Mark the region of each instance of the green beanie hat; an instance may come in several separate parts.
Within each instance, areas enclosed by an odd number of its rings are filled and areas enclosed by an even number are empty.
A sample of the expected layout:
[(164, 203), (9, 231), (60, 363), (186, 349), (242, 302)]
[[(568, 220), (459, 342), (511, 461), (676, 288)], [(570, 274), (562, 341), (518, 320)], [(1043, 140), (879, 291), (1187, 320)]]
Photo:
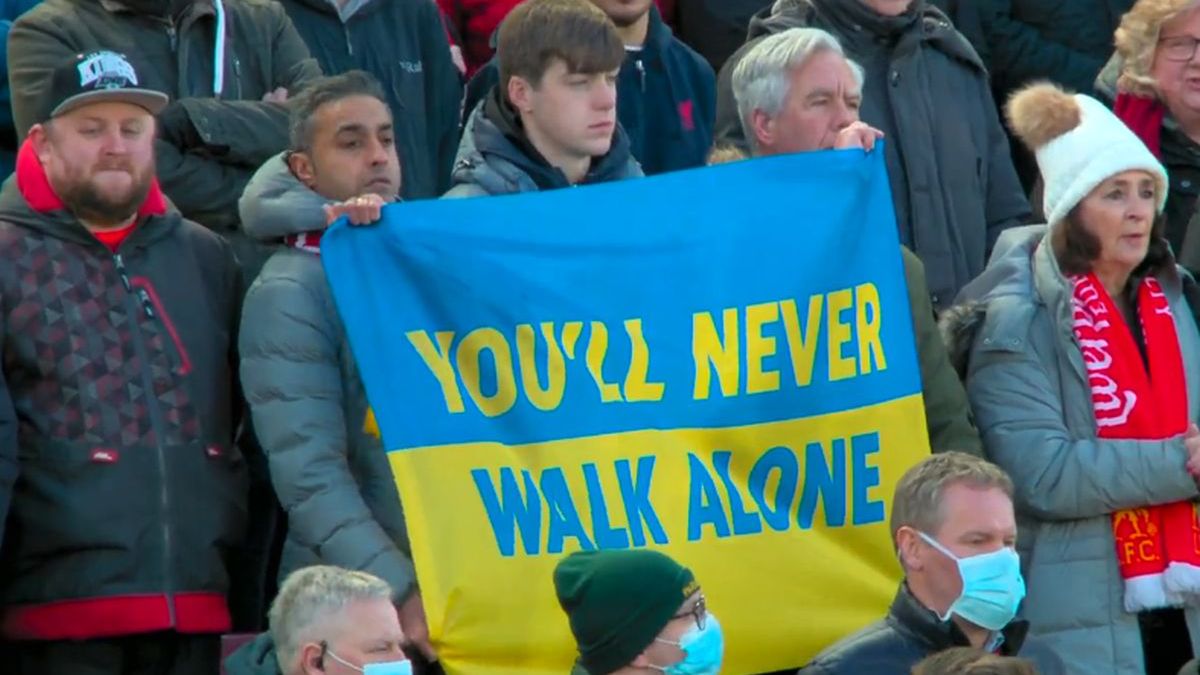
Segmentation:
[(562, 560), (555, 570), (554, 581), (559, 602), (566, 613), (580, 653), (580, 664), (592, 675), (607, 675), (629, 664), (648, 647), (676, 614), (683, 602), (698, 589), (692, 572), (662, 553), (647, 550), (577, 552)]

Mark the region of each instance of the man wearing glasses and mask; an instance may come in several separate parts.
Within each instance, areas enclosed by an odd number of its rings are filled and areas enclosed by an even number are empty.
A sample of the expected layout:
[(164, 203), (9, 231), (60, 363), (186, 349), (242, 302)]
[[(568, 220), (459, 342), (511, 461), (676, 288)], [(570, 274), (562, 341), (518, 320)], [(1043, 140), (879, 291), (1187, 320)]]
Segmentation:
[(617, 675), (651, 673), (714, 675), (720, 671), (724, 650), (723, 636), (717, 619), (707, 612), (704, 597), (691, 571), (663, 554), (647, 550), (578, 552), (565, 558), (555, 570), (554, 579), (558, 600), (567, 615), (580, 655), (571, 675)]

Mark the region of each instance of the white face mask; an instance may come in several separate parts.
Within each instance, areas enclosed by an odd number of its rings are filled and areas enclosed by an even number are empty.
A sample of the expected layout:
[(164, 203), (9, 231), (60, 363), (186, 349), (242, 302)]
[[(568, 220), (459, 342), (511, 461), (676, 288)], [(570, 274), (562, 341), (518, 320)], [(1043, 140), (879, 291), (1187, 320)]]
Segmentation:
[(413, 675), (412, 662), (406, 659), (385, 662), (365, 664), (361, 666), (356, 666), (348, 662), (329, 649), (326, 649), (326, 654), (339, 663), (351, 669), (366, 675)]

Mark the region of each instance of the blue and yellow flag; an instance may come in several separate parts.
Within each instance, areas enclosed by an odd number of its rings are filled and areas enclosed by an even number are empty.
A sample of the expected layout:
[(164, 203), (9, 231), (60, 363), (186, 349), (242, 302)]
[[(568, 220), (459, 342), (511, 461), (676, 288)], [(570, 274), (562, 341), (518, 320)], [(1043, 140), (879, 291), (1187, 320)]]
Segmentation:
[(655, 548), (691, 567), (727, 634), (726, 674), (757, 673), (801, 665), (819, 649), (882, 615), (900, 579), (887, 527), (891, 494), (902, 472), (928, 452), (910, 313), (882, 152), (845, 151), (766, 159), (619, 183), (536, 194), (390, 205), (379, 227), (335, 226), (322, 240), (323, 259), (403, 497), (418, 576), (431, 630), (448, 673), (565, 675), (576, 656), (566, 617), (555, 600), (551, 571), (564, 555), (580, 549)]

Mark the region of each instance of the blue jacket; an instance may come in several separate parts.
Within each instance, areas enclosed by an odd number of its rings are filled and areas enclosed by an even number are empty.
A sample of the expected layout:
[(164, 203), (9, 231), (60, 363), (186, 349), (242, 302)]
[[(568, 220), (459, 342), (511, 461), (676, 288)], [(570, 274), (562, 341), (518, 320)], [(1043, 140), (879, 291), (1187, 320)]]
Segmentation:
[(11, 109), (11, 94), (8, 80), (7, 37), (13, 21), (26, 11), (36, 5), (41, 0), (0, 0), (0, 65), (4, 74), (0, 80), (0, 180), (7, 178), (14, 169), (17, 144), (17, 137)]
[(437, 197), (448, 188), (451, 168), (458, 146), (459, 108), (463, 84), (451, 57), (450, 48), (437, 6), (430, 0), (352, 0), (340, 8), (328, 0), (281, 0), (282, 5), (325, 74), (338, 74), (354, 69), (366, 70), (380, 81), (394, 115), (397, 147), (403, 170), (403, 196), (408, 199)]
[[(715, 117), (716, 95), (715, 75), (707, 61), (673, 35), (656, 8), (652, 8), (647, 38), (641, 51), (628, 51), (618, 77), (618, 120), (628, 135), (634, 155), (647, 175), (704, 166), (712, 143)], [(497, 62), (493, 59), (476, 73), (467, 86), (464, 115), (468, 116), (499, 80)]]

